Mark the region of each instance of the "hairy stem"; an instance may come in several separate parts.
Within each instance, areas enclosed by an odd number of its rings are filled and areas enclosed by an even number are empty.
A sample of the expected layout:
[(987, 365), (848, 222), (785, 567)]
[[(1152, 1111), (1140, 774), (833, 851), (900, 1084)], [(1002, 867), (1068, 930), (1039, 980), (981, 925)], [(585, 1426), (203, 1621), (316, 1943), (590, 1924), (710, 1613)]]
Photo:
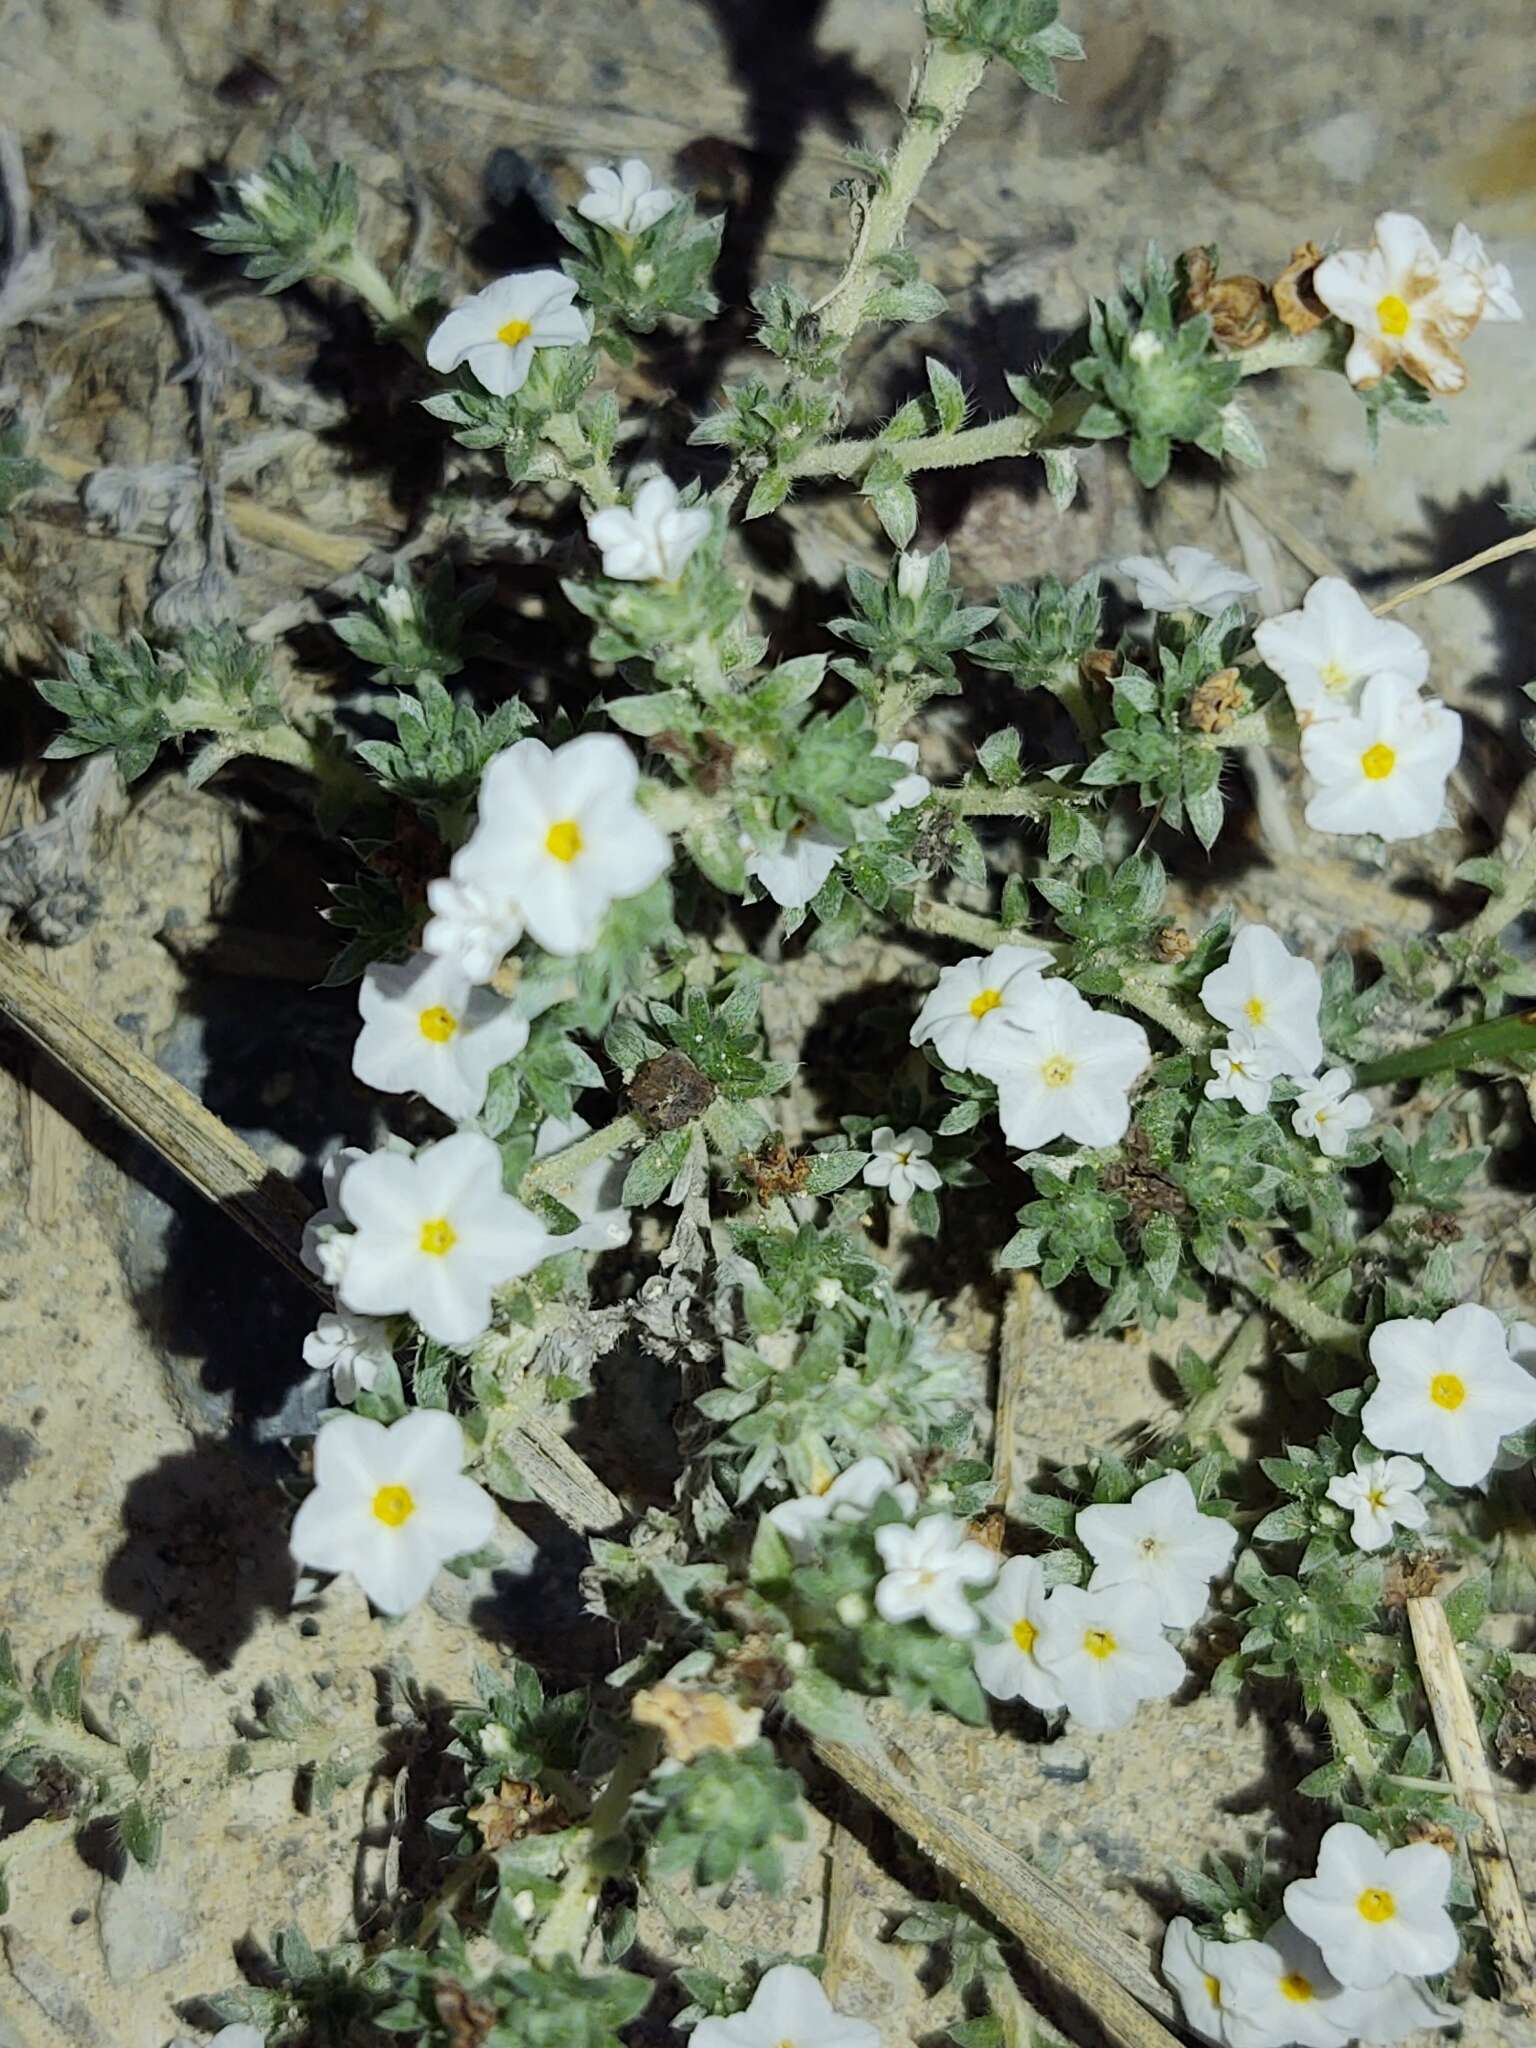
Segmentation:
[(1043, 815), (1056, 803), (1088, 802), (1092, 793), (1047, 781), (1008, 786), (970, 785), (934, 790), (935, 799), (963, 816), (1039, 817)]
[(524, 1174), (520, 1187), (522, 1197), (541, 1193), (557, 1196), (571, 1192), (588, 1168), (625, 1148), (643, 1142), (646, 1132), (635, 1116), (626, 1114), (564, 1149), (535, 1161)]
[(1300, 1335), (1323, 1348), (1359, 1353), (1365, 1335), (1359, 1326), (1322, 1308), (1313, 1298), (1307, 1287), (1297, 1280), (1273, 1275), (1257, 1258), (1245, 1260), (1233, 1277), (1235, 1285), (1282, 1317)]
[(371, 257), (361, 249), (354, 248), (328, 263), (324, 274), (356, 291), (385, 325), (392, 326), (402, 324), (407, 319), (408, 310)]
[(1190, 1404), (1183, 1421), (1183, 1433), (1196, 1445), (1216, 1434), (1218, 1424), (1229, 1402), (1245, 1375), (1264, 1355), (1268, 1318), (1262, 1310), (1253, 1310), (1243, 1319), (1217, 1359), (1215, 1383)]
[(618, 504), (620, 493), (605, 459), (592, 448), (578, 416), (574, 413), (557, 413), (549, 416), (542, 428), (543, 439), (562, 457), (564, 475), (577, 486), (595, 508), (602, 509)]

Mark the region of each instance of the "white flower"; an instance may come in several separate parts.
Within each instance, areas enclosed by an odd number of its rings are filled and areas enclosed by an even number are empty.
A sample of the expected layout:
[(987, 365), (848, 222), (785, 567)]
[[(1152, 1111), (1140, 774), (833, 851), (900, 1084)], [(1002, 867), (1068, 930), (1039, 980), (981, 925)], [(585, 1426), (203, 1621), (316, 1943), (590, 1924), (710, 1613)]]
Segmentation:
[(340, 1309), (322, 1313), (313, 1332), (305, 1338), (302, 1349), (304, 1361), (313, 1370), (331, 1372), (336, 1400), (350, 1406), (359, 1390), (371, 1390), (382, 1368), (393, 1361), (393, 1346), (388, 1323), (382, 1319), (364, 1316)]
[(1355, 330), (1345, 363), (1346, 374), (1356, 386), (1371, 386), (1398, 366), (1424, 387), (1445, 396), (1462, 390), (1467, 374), (1456, 348), (1475, 325), (1484, 307), (1484, 285), (1458, 261), (1443, 260), (1428, 232), (1414, 216), (1398, 213), (1384, 213), (1376, 218), (1373, 247), (1367, 252), (1342, 251), (1325, 259), (1314, 272), (1314, 289), (1323, 304)]
[(1400, 621), (1378, 618), (1348, 582), (1336, 577), (1323, 577), (1310, 587), (1300, 608), (1261, 622), (1255, 632), (1255, 645), (1263, 660), (1283, 682), (1294, 710), (1304, 722), (1340, 718), (1352, 710), (1365, 683), (1380, 674), (1392, 674), (1418, 686), (1428, 680), (1429, 652), (1417, 635)]
[(1318, 1945), (1328, 1970), (1347, 1988), (1366, 1990), (1380, 1987), (1396, 1974), (1428, 1976), (1451, 1968), (1460, 1952), (1456, 1930), (1444, 1904), (1452, 1874), (1452, 1860), (1444, 1850), (1427, 1841), (1388, 1851), (1359, 1826), (1348, 1822), (1331, 1825), (1321, 1843), (1315, 1877), (1291, 1881), (1284, 1893), (1286, 1917)]
[(996, 1079), (1007, 1069), (1017, 1026), (1028, 1026), (1043, 973), (1052, 965), (1051, 954), (1030, 946), (1004, 946), (945, 968), (920, 1009), (910, 1035), (913, 1046), (931, 1041), (945, 1065), (955, 1070), (968, 1070)]
[(1513, 279), (1508, 266), (1491, 261), (1481, 238), (1464, 224), (1459, 223), (1454, 230), (1450, 247), (1450, 259), (1471, 274), (1482, 288), (1484, 296), (1481, 318), (1491, 323), (1520, 321), (1524, 316), (1513, 287)]
[(866, 1456), (847, 1468), (824, 1490), (780, 1503), (768, 1512), (767, 1519), (777, 1529), (797, 1556), (808, 1557), (814, 1550), (816, 1532), (825, 1521), (848, 1522), (863, 1520), (882, 1493), (892, 1495), (905, 1515), (910, 1516), (917, 1506), (917, 1490), (910, 1481), (898, 1481), (892, 1468), (878, 1456)]
[(260, 174), (250, 174), (235, 181), (235, 189), (240, 205), (246, 213), (256, 219), (264, 219), (271, 209), (276, 196), (275, 189), (269, 180)]
[(452, 961), (419, 952), (402, 964), (375, 963), (367, 968), (358, 992), (363, 1025), (351, 1056), (354, 1075), (366, 1084), (387, 1093), (417, 1092), (455, 1122), (476, 1115), (483, 1105), (491, 1072), (523, 1051), (529, 1036), (529, 1022), (508, 1003), (485, 988), (473, 987)]
[(890, 1200), (898, 1206), (905, 1205), (917, 1190), (933, 1191), (942, 1185), (942, 1175), (927, 1156), (933, 1150), (933, 1139), (926, 1131), (913, 1127), (897, 1135), (891, 1126), (874, 1129), (870, 1139), (872, 1155), (864, 1167), (861, 1178), (865, 1185), (885, 1190)]
[(1076, 1535), (1096, 1562), (1088, 1591), (1129, 1586), (1139, 1588), (1162, 1626), (1190, 1627), (1207, 1607), (1210, 1581), (1228, 1568), (1236, 1544), (1238, 1532), (1222, 1518), (1202, 1513), (1186, 1475), (1173, 1470), (1139, 1488), (1127, 1503), (1090, 1505), (1077, 1514)]
[(1356, 1994), (1346, 1992), (1328, 1969), (1317, 1945), (1284, 1917), (1272, 1926), (1263, 1941), (1245, 1940), (1226, 1945), (1220, 1961), (1227, 2048), (1284, 2048), (1284, 2044), (1298, 2044), (1298, 2048), (1342, 2048), (1355, 2034)]
[(1281, 1071), (1273, 1052), (1247, 1032), (1235, 1032), (1226, 1046), (1210, 1053), (1214, 1077), (1205, 1084), (1204, 1093), (1209, 1100), (1235, 1099), (1248, 1114), (1258, 1114), (1268, 1107), (1272, 1088)]
[(1226, 2044), (1226, 1997), (1223, 1981), (1228, 1945), (1199, 1936), (1188, 1919), (1181, 1916), (1168, 1922), (1161, 1957), (1162, 1974), (1178, 1995), (1186, 2023), (1206, 2040)]
[(421, 945), (426, 952), (452, 963), (469, 983), (482, 984), (492, 981), (506, 955), (522, 936), (523, 920), (518, 906), (507, 896), (463, 879), (461, 857), (456, 855), (448, 876), (435, 878), (428, 883), (427, 898), (432, 914), (422, 931)]
[(385, 591), (380, 602), (380, 608), (385, 617), (396, 627), (403, 627), (414, 619), (415, 612), (415, 594), (409, 585), (394, 583)]
[(1164, 1638), (1144, 1589), (1131, 1583), (1095, 1591), (1064, 1585), (1056, 1587), (1046, 1607), (1035, 1646), (1036, 1659), (1056, 1681), (1073, 1722), (1087, 1730), (1108, 1731), (1127, 1725), (1139, 1700), (1169, 1696), (1185, 1681), (1186, 1668), (1177, 1650)]
[(369, 1314), (409, 1313), (428, 1335), (449, 1345), (467, 1345), (489, 1328), (493, 1289), (532, 1270), (559, 1245), (524, 1205), (503, 1192), (500, 1152), (489, 1136), (463, 1131), (408, 1156), (384, 1149), (351, 1165), (340, 1187), (340, 1206), (357, 1230), (337, 1291), (344, 1306)]
[(1291, 1115), (1292, 1128), (1299, 1137), (1315, 1139), (1325, 1156), (1337, 1158), (1347, 1153), (1352, 1133), (1365, 1127), (1371, 1120), (1370, 1104), (1364, 1095), (1350, 1092), (1351, 1077), (1347, 1069), (1333, 1067), (1303, 1087)]
[(922, 803), (930, 793), (931, 783), (917, 769), (919, 754), (916, 742), (902, 741), (889, 745), (877, 744), (872, 751), (876, 756), (894, 761), (909, 770), (895, 784), (887, 797), (872, 807), (876, 816), (885, 822), (901, 811)]
[(1461, 717), (1436, 699), (1421, 699), (1411, 681), (1381, 674), (1366, 684), (1356, 714), (1311, 724), (1301, 734), (1301, 758), (1315, 786), (1303, 816), (1314, 830), (1343, 834), (1373, 833), (1390, 842), (1435, 831), (1444, 812), (1446, 783), (1461, 754)]
[(1367, 1552), (1382, 1549), (1391, 1539), (1395, 1527), (1417, 1530), (1426, 1525), (1428, 1510), (1416, 1494), (1425, 1477), (1422, 1466), (1413, 1459), (1396, 1455), (1386, 1458), (1372, 1458), (1363, 1445), (1354, 1452), (1354, 1472), (1331, 1479), (1327, 1488), (1328, 1499), (1352, 1512), (1351, 1538), (1356, 1547)]
[(341, 1147), (322, 1166), (323, 1206), (312, 1215), (304, 1227), (301, 1244), (301, 1261), (332, 1288), (338, 1285), (352, 1241), (345, 1214), (339, 1205), (339, 1190), (346, 1171), (369, 1154), (360, 1147)]
[(1370, 1991), (1349, 1991), (1341, 1995), (1348, 2005), (1352, 2029), (1366, 2048), (1386, 2048), (1424, 2030), (1441, 2029), (1457, 2024), (1462, 2016), (1457, 2008), (1435, 1997), (1425, 1984), (1405, 1975), (1391, 1978), (1383, 1987)]
[(223, 2028), (207, 2043), (207, 2048), (264, 2048), (265, 2037), (259, 2029), (246, 2023), (234, 2023)]
[(887, 1569), (876, 1588), (875, 1605), (882, 1618), (895, 1624), (920, 1617), (940, 1633), (963, 1640), (976, 1634), (981, 1626), (977, 1610), (966, 1596), (964, 1587), (990, 1585), (997, 1575), (999, 1560), (992, 1550), (966, 1537), (966, 1523), (947, 1514), (930, 1514), (913, 1525), (885, 1524), (875, 1532), (875, 1545)]
[(692, 2048), (880, 2048), (879, 2030), (872, 2024), (837, 2013), (817, 1978), (798, 1964), (780, 1964), (765, 1972), (746, 2011), (726, 2018), (707, 2017), (696, 2026), (690, 2038)]
[[(599, 1252), (616, 1249), (628, 1243), (631, 1235), (630, 1212), (618, 1203), (616, 1189), (623, 1180), (622, 1163), (605, 1157), (585, 1168), (573, 1186), (562, 1187), (558, 1200), (579, 1218), (577, 1230), (551, 1239), (552, 1252), (575, 1250)], [(566, 1119), (546, 1118), (539, 1126), (535, 1144), (534, 1159), (542, 1159), (562, 1151), (590, 1134), (591, 1126), (579, 1115)]]
[(1368, 1348), (1379, 1382), (1360, 1413), (1364, 1436), (1377, 1448), (1416, 1454), (1449, 1484), (1466, 1488), (1483, 1479), (1491, 1468), (1503, 1437), (1536, 1421), (1536, 1381), (1511, 1358), (1502, 1323), (1489, 1309), (1464, 1302), (1433, 1320), (1408, 1318), (1383, 1321), (1372, 1333)]
[(520, 390), (527, 380), (537, 348), (586, 344), (590, 333), (587, 317), (574, 303), (576, 284), (559, 271), (547, 268), (516, 273), (500, 279), (456, 306), (436, 328), (427, 342), (426, 359), (432, 369), (447, 374), (466, 364), (477, 381), (495, 396), (508, 397)]
[(335, 1416), (323, 1423), (314, 1441), (315, 1489), (297, 1509), (289, 1544), (297, 1563), (313, 1571), (350, 1573), (376, 1608), (391, 1614), (403, 1613), (423, 1599), (443, 1562), (482, 1547), (495, 1528), (496, 1510), (491, 1496), (462, 1473), (465, 1445), (459, 1423), (443, 1410), (414, 1409), (389, 1427), (355, 1415)]
[(1321, 1000), (1321, 976), (1308, 959), (1292, 955), (1274, 931), (1266, 925), (1248, 925), (1237, 934), (1225, 963), (1204, 977), (1199, 997), (1207, 1012), (1231, 1030), (1241, 1032), (1271, 1054), (1283, 1074), (1309, 1079), (1324, 1057), (1318, 1020)]
[(666, 475), (657, 475), (642, 483), (634, 493), (632, 507), (612, 506), (588, 515), (587, 530), (591, 543), (601, 551), (603, 573), (610, 578), (627, 581), (677, 583), (693, 553), (711, 531), (712, 517), (707, 505), (682, 506), (676, 485)]
[(1051, 1597), (1040, 1558), (1017, 1556), (1003, 1564), (995, 1588), (977, 1603), (981, 1612), (1001, 1632), (1003, 1640), (977, 1645), (972, 1656), (978, 1679), (988, 1694), (999, 1700), (1022, 1699), (1042, 1712), (1051, 1713), (1064, 1705), (1061, 1689), (1053, 1676), (1039, 1663), (1034, 1653)]
[(1191, 611), (1212, 619), (1260, 588), (1253, 578), (1224, 564), (1204, 549), (1183, 544), (1170, 549), (1166, 557), (1130, 556), (1117, 563), (1120, 573), (1133, 579), (1138, 601), (1148, 611), (1161, 612)]
[(745, 837), (742, 843), (746, 850), (745, 869), (782, 908), (799, 908), (813, 901), (847, 846), (818, 827), (798, 820), (788, 831), (782, 852), (775, 853), (758, 852)]
[(1021, 1150), (1032, 1150), (1064, 1135), (1082, 1145), (1106, 1146), (1122, 1138), (1130, 1121), (1128, 1092), (1152, 1055), (1143, 1027), (1129, 1019), (1093, 1009), (1067, 981), (1042, 981), (1030, 997), (1028, 1022), (1010, 1028), (1008, 1066), (998, 1072), (1000, 1122), (1008, 1143)]
[(566, 957), (592, 950), (610, 904), (648, 889), (671, 864), (670, 842), (635, 803), (639, 769), (628, 747), (616, 735), (591, 732), (552, 750), (537, 738), (524, 738), (495, 756), (481, 776), (478, 826), (455, 860), (455, 874), (489, 892), (505, 894), (520, 905), (530, 934), (548, 952)]
[(660, 221), (677, 203), (677, 195), (669, 188), (654, 184), (651, 172), (643, 160), (631, 158), (615, 169), (610, 166), (590, 166), (585, 173), (588, 190), (576, 203), (576, 211), (586, 219), (617, 234), (629, 236), (640, 234)]
[(904, 551), (898, 558), (896, 566), (896, 586), (898, 595), (909, 602), (918, 603), (926, 593), (930, 570), (931, 554), (915, 551)]

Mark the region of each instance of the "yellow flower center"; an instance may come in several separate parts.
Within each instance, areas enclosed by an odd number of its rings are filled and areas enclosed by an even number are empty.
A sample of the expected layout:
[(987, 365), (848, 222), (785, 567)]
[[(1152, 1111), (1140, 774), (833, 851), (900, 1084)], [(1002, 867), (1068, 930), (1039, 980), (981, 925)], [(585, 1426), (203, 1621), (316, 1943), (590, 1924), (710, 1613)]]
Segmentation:
[(1382, 1510), (1386, 1507), (1386, 1495), (1379, 1489), (1369, 1489), (1367, 1495), (1367, 1502), (1373, 1509)]
[(972, 1000), (969, 1007), (972, 1018), (979, 1020), (987, 1014), (1001, 1006), (1003, 1000), (1001, 991), (995, 988), (988, 988), (979, 992)]
[(1320, 669), (1320, 677), (1325, 687), (1331, 692), (1338, 694), (1346, 692), (1351, 686), (1352, 678), (1348, 671), (1337, 661), (1331, 660)]
[(1406, 333), (1410, 324), (1410, 311), (1406, 302), (1398, 295), (1390, 293), (1383, 296), (1377, 303), (1376, 312), (1379, 326), (1383, 334), (1394, 337), (1401, 337)]
[(528, 339), (532, 332), (531, 322), (520, 319), (511, 319), (496, 330), (496, 339), (509, 347), (514, 347)]
[(375, 1518), (390, 1528), (400, 1528), (415, 1511), (415, 1502), (408, 1488), (397, 1484), (380, 1486), (373, 1497), (372, 1511)]
[(1083, 1638), (1083, 1648), (1087, 1654), (1099, 1661), (1107, 1660), (1115, 1653), (1118, 1646), (1114, 1635), (1103, 1628), (1091, 1628), (1085, 1631)]
[(1282, 1976), (1279, 1981), (1279, 1988), (1286, 1999), (1295, 2003), (1306, 2003), (1312, 2001), (1316, 1995), (1310, 1980), (1301, 1973), (1293, 1971)]
[(1208, 1974), (1204, 1977), (1204, 1987), (1212, 2006), (1218, 2008), (1222, 2005), (1221, 1988), (1218, 1980), (1214, 1975)]
[(1368, 780), (1379, 781), (1388, 778), (1394, 771), (1397, 757), (1394, 749), (1382, 742), (1377, 742), (1362, 754), (1360, 762), (1362, 773)]
[(458, 1028), (458, 1018), (443, 1005), (434, 1005), (424, 1009), (419, 1013), (418, 1022), (421, 1035), (432, 1043), (444, 1044), (451, 1040)]
[(458, 1241), (458, 1234), (446, 1217), (426, 1220), (420, 1229), (419, 1248), (423, 1253), (437, 1257), (445, 1256)]
[(545, 843), (547, 852), (554, 858), (564, 863), (571, 863), (583, 849), (583, 840), (579, 825), (573, 820), (556, 821), (548, 830)]
[(1015, 1646), (1023, 1653), (1030, 1654), (1033, 1650), (1038, 1634), (1036, 1626), (1027, 1619), (1021, 1618), (1012, 1625), (1011, 1634)]
[(1461, 1378), (1452, 1373), (1439, 1373), (1432, 1378), (1429, 1389), (1431, 1402), (1445, 1411), (1454, 1412), (1462, 1405), (1466, 1397), (1466, 1388)]
[(1261, 997), (1255, 995), (1250, 997), (1244, 1006), (1244, 1015), (1252, 1026), (1258, 1027), (1264, 1022), (1267, 1012), (1266, 1005)]
[(1361, 1917), (1371, 1924), (1382, 1924), (1394, 1918), (1396, 1911), (1394, 1896), (1388, 1891), (1378, 1887), (1369, 1887), (1362, 1891), (1357, 1900), (1357, 1909)]
[(1041, 1067), (1041, 1076), (1047, 1086), (1054, 1089), (1066, 1086), (1071, 1083), (1075, 1070), (1074, 1063), (1061, 1054), (1056, 1054), (1047, 1059)]

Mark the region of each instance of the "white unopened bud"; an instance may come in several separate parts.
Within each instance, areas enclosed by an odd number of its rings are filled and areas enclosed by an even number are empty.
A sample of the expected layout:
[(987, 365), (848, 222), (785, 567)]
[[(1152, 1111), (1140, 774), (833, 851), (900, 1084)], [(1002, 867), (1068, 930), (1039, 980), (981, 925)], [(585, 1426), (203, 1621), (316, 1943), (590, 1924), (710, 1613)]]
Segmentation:
[(537, 1909), (534, 1895), (531, 1889), (523, 1889), (513, 1895), (511, 1901), (512, 1908), (517, 1917), (525, 1923), (531, 1921)]
[(242, 207), (248, 214), (259, 218), (267, 216), (275, 197), (274, 188), (264, 176), (253, 174), (237, 181), (236, 192)]
[(826, 1309), (836, 1308), (844, 1298), (844, 1290), (841, 1282), (831, 1276), (818, 1281), (813, 1291), (813, 1297), (817, 1305)]
[(912, 602), (920, 601), (926, 590), (929, 570), (930, 556), (922, 552), (910, 551), (902, 554), (898, 560), (896, 578), (898, 594), (903, 598)]
[(414, 616), (414, 599), (411, 590), (402, 585), (393, 585), (384, 593), (381, 603), (381, 609), (387, 619), (396, 626), (405, 626)]
[(857, 1593), (848, 1593), (838, 1600), (835, 1610), (838, 1618), (845, 1627), (852, 1629), (861, 1626), (869, 1617), (869, 1606), (864, 1597)]
[(1164, 351), (1164, 345), (1157, 335), (1143, 328), (1133, 336), (1128, 346), (1128, 352), (1131, 359), (1138, 364), (1145, 365), (1160, 357)]

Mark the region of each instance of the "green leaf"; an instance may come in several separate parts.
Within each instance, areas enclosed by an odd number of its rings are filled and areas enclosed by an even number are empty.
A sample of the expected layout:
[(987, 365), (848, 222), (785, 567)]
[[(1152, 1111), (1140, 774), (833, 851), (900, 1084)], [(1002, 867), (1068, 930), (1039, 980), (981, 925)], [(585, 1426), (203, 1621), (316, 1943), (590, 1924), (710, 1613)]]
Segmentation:
[(620, 1198), (624, 1207), (644, 1207), (657, 1200), (666, 1190), (682, 1166), (690, 1147), (693, 1127), (688, 1124), (657, 1136), (637, 1156), (627, 1172)]
[(895, 284), (877, 289), (864, 304), (864, 317), (873, 320), (890, 320), (910, 323), (935, 319), (946, 310), (947, 302), (943, 292), (919, 278), (909, 282)]
[(959, 378), (936, 358), (928, 357), (925, 366), (940, 430), (943, 434), (953, 434), (963, 428), (968, 412), (968, 404), (963, 386)]
[(1477, 1635), (1489, 1611), (1491, 1592), (1491, 1580), (1485, 1572), (1465, 1581), (1446, 1597), (1444, 1604), (1446, 1619), (1454, 1639), (1458, 1642), (1469, 1641)]
[(162, 1835), (162, 1823), (138, 1801), (133, 1801), (117, 1817), (117, 1828), (122, 1844), (135, 1863), (146, 1869), (153, 1868), (159, 1857)]

